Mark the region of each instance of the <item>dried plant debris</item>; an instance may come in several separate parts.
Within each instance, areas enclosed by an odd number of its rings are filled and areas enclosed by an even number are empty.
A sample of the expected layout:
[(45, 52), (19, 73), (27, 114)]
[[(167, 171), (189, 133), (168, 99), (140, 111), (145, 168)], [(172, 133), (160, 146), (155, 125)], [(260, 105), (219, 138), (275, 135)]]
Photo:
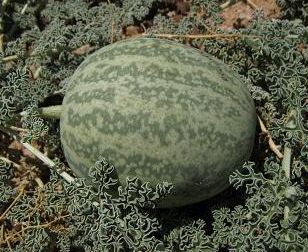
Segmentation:
[[(0, 250), (5, 252), (18, 251), (240, 251), (305, 251), (308, 247), (308, 111), (307, 107), (308, 101), (308, 35), (307, 20), (308, 6), (305, 1), (291, 0), (264, 1), (258, 0), (247, 1), (179, 0), (166, 1), (160, 0), (87, 1), (83, 0), (51, 1), (7, 1), (2, 1), (0, 21), (0, 228)], [(180, 209), (158, 210), (154, 208), (156, 200), (172, 192), (172, 185), (165, 183), (152, 188), (135, 178), (128, 178), (125, 186), (119, 186), (113, 175), (114, 167), (103, 159), (94, 164), (90, 170), (91, 180), (99, 186), (94, 190), (82, 178), (71, 179), (71, 173), (66, 164), (59, 141), (59, 124), (57, 120), (42, 118), (38, 109), (43, 104), (53, 104), (48, 97), (62, 97), (65, 92), (69, 78), (86, 56), (101, 47), (132, 36), (146, 36), (170, 39), (201, 49), (224, 61), (240, 74), (247, 85), (255, 102), (260, 124), (254, 154), (248, 162), (230, 177), (232, 196), (225, 192), (206, 202)]]

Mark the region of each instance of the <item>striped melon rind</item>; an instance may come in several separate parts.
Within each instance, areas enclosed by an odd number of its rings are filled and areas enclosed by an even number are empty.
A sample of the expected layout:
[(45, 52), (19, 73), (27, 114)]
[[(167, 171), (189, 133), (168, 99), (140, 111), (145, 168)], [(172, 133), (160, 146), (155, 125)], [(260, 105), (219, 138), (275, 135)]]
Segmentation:
[(174, 184), (174, 192), (159, 203), (159, 207), (170, 207), (186, 205), (206, 199), (224, 190), (228, 185), (228, 176), (249, 158), (253, 146), (256, 123), (256, 116), (254, 104), (247, 89), (237, 74), (221, 61), (209, 55), (183, 45), (166, 40), (149, 38), (139, 38), (118, 42), (105, 47), (88, 56), (75, 72), (70, 81), (70, 85), (63, 102), (63, 111), (60, 122), (61, 138), (64, 153), (70, 166), (79, 176), (87, 177), (89, 168), (102, 156), (115, 166), (121, 183), (124, 183), (127, 176), (135, 176), (154, 185), (165, 180)]

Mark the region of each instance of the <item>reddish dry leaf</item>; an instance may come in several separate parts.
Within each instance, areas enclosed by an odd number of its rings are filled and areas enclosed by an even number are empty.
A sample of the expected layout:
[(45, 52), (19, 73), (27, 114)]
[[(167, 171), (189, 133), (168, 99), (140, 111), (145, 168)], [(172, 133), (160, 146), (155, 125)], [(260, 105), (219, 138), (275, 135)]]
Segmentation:
[(78, 55), (82, 55), (86, 54), (90, 52), (92, 48), (89, 44), (86, 44), (72, 51), (73, 54)]
[(7, 147), (10, 149), (14, 149), (20, 151), (23, 156), (28, 157), (34, 159), (36, 158), (35, 155), (34, 155), (28, 150), (19, 142), (15, 140), (13, 141), (12, 141), (10, 145)]
[(125, 36), (126, 37), (131, 37), (135, 36), (144, 32), (142, 27), (138, 26), (131, 25), (123, 28), (123, 33)]

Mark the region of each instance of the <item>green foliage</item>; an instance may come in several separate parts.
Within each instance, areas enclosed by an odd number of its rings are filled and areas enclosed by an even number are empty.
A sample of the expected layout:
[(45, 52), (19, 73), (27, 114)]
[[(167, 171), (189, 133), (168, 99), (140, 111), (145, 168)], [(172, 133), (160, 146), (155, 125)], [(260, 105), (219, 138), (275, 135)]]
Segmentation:
[[(104, 247), (104, 251), (148, 251), (153, 250), (158, 251), (159, 248), (163, 248), (162, 242), (155, 238), (155, 234), (159, 231), (160, 225), (155, 217), (152, 217), (140, 207), (154, 207), (157, 199), (169, 193), (171, 188), (170, 184), (159, 184), (153, 189), (149, 187), (146, 183), (142, 184), (137, 178), (129, 179), (128, 177), (126, 187), (119, 186), (116, 193), (114, 193), (117, 187), (117, 180), (114, 176), (114, 167), (109, 165), (104, 161), (98, 162), (90, 169), (90, 175), (94, 183), (99, 184), (98, 192), (94, 193), (89, 190), (84, 190), (87, 186), (81, 182), (79, 188), (74, 188), (68, 189), (72, 199), (72, 203), (69, 208), (70, 215), (74, 217), (74, 221), (77, 225), (78, 232), (76, 245), (84, 247), (86, 251), (97, 251)], [(92, 205), (95, 200), (98, 202), (99, 206)]]
[[(96, 163), (90, 170), (90, 176), (99, 186), (97, 192), (87, 185), (83, 179), (78, 179), (72, 184), (66, 184), (60, 181), (58, 175), (52, 172), (48, 183), (42, 188), (21, 187), (15, 202), (5, 216), (5, 220), (11, 226), (7, 231), (8, 242), (19, 240), (14, 251), (40, 251), (56, 245), (64, 252), (71, 246), (81, 247), (86, 251), (152, 251), (163, 251), (164, 245), (156, 236), (160, 228), (160, 224), (155, 216), (151, 216), (143, 207), (154, 208), (156, 200), (171, 192), (171, 185), (167, 183), (159, 184), (154, 188), (150, 188), (147, 183), (141, 183), (138, 179), (128, 178), (126, 186), (117, 186), (117, 180), (114, 176), (114, 168), (103, 160)], [(0, 199), (0, 210), (4, 207), (4, 202), (12, 199), (18, 192), (12, 191), (8, 185), (1, 184), (1, 189), (6, 197)], [(7, 174), (11, 169), (3, 170), (10, 167), (0, 160), (1, 178), (6, 181), (10, 178)], [(21, 226), (16, 228), (16, 223)]]
[[(219, 6), (218, 1), (206, 0), (194, 0), (191, 4), (191, 9), (189, 13), (185, 16), (178, 22), (176, 22), (168, 17), (159, 14), (155, 16), (153, 22), (153, 26), (149, 29), (149, 33), (160, 33), (185, 34), (189, 34), (196, 31), (200, 34), (210, 32), (214, 25), (220, 24), (222, 21), (221, 17), (218, 14)], [(193, 40), (193, 45), (196, 45)]]
[(22, 117), (21, 121), (22, 125), (22, 127), (28, 129), (27, 133), (26, 134), (23, 138), (24, 143), (25, 142), (32, 142), (33, 140), (37, 140), (43, 137), (47, 134), (49, 129), (48, 126), (40, 116), (38, 112), (32, 107), (28, 108), (30, 109), (25, 109), (24, 112), (26, 112), (26, 115)]
[(53, 87), (48, 85), (44, 80), (31, 80), (29, 71), (25, 68), (18, 68), (15, 70), (8, 73), (5, 79), (1, 81), (0, 88), (0, 94), (1, 98), (0, 105), (1, 108), (0, 113), (0, 123), (4, 123), (12, 119), (12, 117), (16, 117), (16, 113), (21, 110), (29, 106), (31, 107), (36, 106), (46, 97), (52, 93), (54, 89)]
[(2, 212), (5, 203), (15, 194), (15, 190), (12, 188), (7, 186), (8, 181), (12, 178), (13, 174), (12, 173), (11, 165), (9, 163), (2, 159), (0, 159), (0, 209)]
[(173, 229), (167, 237), (165, 237), (166, 243), (168, 244), (166, 248), (168, 252), (169, 251), (206, 251), (204, 252), (218, 250), (219, 246), (214, 244), (210, 237), (205, 233), (206, 226), (205, 222), (201, 219), (187, 224), (182, 226), (178, 228)]
[(135, 1), (127, 0), (123, 0), (121, 4), (123, 9), (124, 15), (123, 20), (124, 24), (128, 24), (127, 25), (136, 23), (134, 22), (136, 21), (140, 21), (148, 15), (153, 4), (157, 0), (139, 0)]
[[(0, 55), (0, 126), (25, 127), (29, 133), (22, 138), (26, 141), (48, 141), (59, 138), (57, 123), (40, 118), (36, 111), (45, 98), (56, 92), (65, 92), (66, 81), (77, 67), (88, 54), (107, 44), (123, 38), (122, 28), (132, 24), (150, 23), (147, 32), (152, 36), (158, 33), (169, 34), (190, 34), (194, 33), (220, 35), (210, 39), (200, 38), (196, 39), (178, 38), (179, 42), (201, 48), (224, 61), (242, 75), (254, 99), (258, 114), (265, 124), (274, 142), (283, 149), (290, 148), (291, 155), (285, 154), (283, 163), (268, 147), (266, 138), (256, 142), (256, 155), (242, 169), (231, 176), (230, 181), (239, 191), (235, 192), (236, 197), (216, 196), (221, 204), (215, 204), (211, 200), (197, 206), (166, 211), (158, 211), (152, 208), (158, 198), (173, 191), (167, 183), (152, 189), (134, 178), (128, 179), (126, 186), (118, 188), (117, 183), (113, 176), (114, 168), (103, 161), (96, 163), (91, 170), (92, 181), (98, 185), (98, 191), (92, 190), (83, 179), (78, 179), (76, 184), (67, 184), (53, 171), (43, 177), (44, 188), (39, 187), (32, 176), (21, 177), (19, 183), (14, 180), (22, 168), (30, 175), (35, 170), (43, 169), (41, 164), (33, 162), (32, 167), (19, 167), (8, 159), (1, 138), (0, 177), (0, 251), (105, 251), (304, 251), (308, 246), (307, 168), (308, 152), (307, 69), (308, 55), (307, 4), (303, 1), (278, 0), (284, 11), (284, 20), (265, 20), (258, 14), (253, 22), (245, 29), (230, 31), (233, 37), (224, 40), (225, 32), (216, 27), (221, 21), (218, 14), (218, 1), (202, 0), (192, 0), (190, 11), (178, 21), (167, 16), (161, 1), (103, 1), (68, 0), (64, 1), (7, 1), (1, 10), (0, 31), (4, 35), (3, 50)], [(64, 160), (58, 143), (56, 143), (52, 155)], [(18, 114), (22, 111), (28, 112), (24, 118)], [(82, 52), (75, 52), (81, 47), (87, 48)]]
[(232, 211), (224, 209), (214, 211), (214, 237), (223, 237), (223, 240), (217, 239), (216, 244), (220, 243), (238, 251), (267, 251), (271, 249), (278, 249), (281, 251), (289, 251), (294, 250), (299, 251), (303, 251), (307, 243), (307, 230), (301, 228), (308, 224), (307, 219), (303, 218), (307, 213), (307, 206), (305, 202), (307, 198), (300, 185), (292, 184), (287, 177), (282, 167), (275, 161), (267, 160), (264, 162), (264, 173), (259, 173), (255, 172), (251, 163), (246, 165), (244, 172), (237, 172), (230, 177), (230, 181), (236, 188), (245, 185), (248, 198), (244, 207), (238, 206)]
[(278, 5), (282, 8), (284, 15), (285, 18), (292, 19), (301, 19), (307, 26), (308, 22), (308, 3), (302, 0), (278, 0)]

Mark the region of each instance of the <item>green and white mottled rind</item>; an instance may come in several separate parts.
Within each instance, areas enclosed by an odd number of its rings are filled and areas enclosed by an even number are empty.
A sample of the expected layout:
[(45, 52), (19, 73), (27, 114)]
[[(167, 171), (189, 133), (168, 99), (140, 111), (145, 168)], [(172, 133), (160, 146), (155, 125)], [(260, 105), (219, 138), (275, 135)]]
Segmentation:
[(65, 155), (70, 166), (79, 176), (86, 177), (89, 169), (100, 157), (105, 157), (117, 170), (120, 181), (124, 183), (126, 176), (138, 177), (143, 181), (148, 181), (152, 186), (165, 180), (174, 184), (174, 193), (158, 203), (160, 207), (170, 207), (181, 206), (201, 201), (219, 193), (227, 187), (229, 175), (249, 158), (254, 142), (256, 119), (255, 107), (248, 91), (238, 75), (222, 62), (214, 57), (178, 43), (161, 39), (145, 38), (138, 38), (115, 43), (99, 50), (86, 58), (71, 78), (69, 88), (63, 102), (64, 108), (61, 118), (61, 139)]

